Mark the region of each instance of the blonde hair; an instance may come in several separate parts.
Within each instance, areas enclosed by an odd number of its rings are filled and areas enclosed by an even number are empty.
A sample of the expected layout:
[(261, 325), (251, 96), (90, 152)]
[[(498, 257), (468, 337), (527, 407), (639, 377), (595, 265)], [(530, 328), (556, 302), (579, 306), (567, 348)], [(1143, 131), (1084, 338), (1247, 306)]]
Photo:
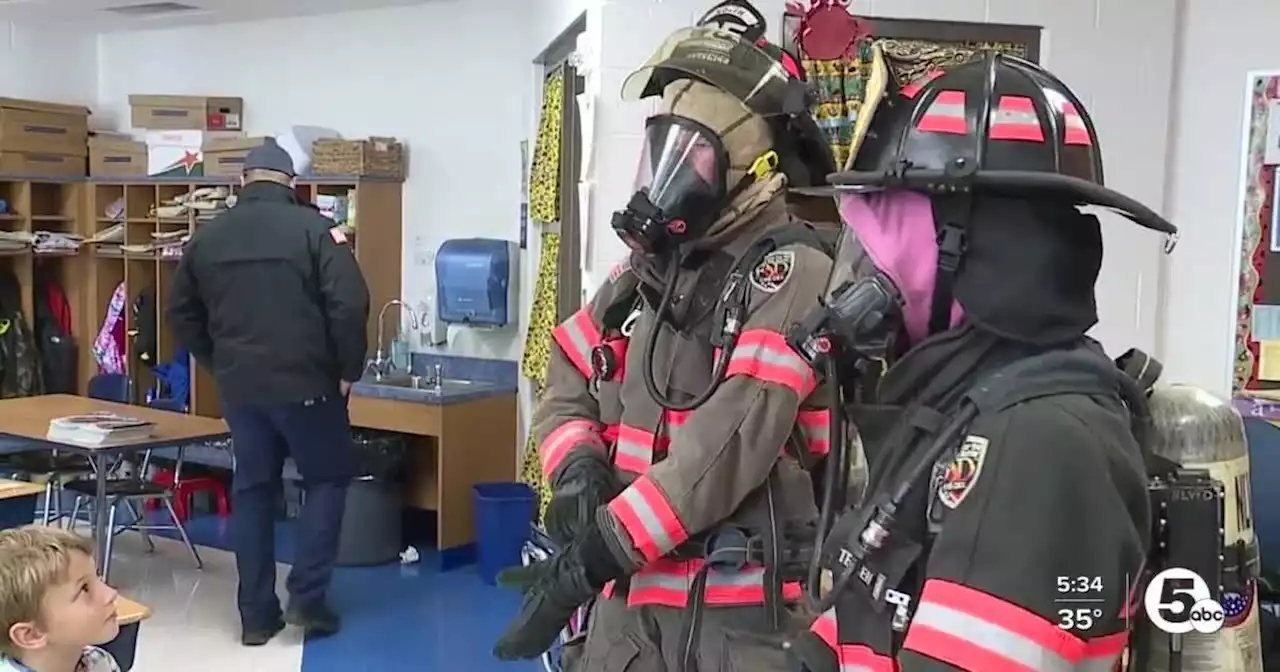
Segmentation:
[(25, 527), (0, 531), (0, 622), (4, 635), (0, 642), (0, 654), (17, 655), (8, 633), (14, 624), (37, 621), (40, 617), (43, 599), (50, 588), (68, 580), (72, 554), (78, 552), (92, 557), (94, 551), (88, 540), (70, 531), (45, 526), (31, 525)]

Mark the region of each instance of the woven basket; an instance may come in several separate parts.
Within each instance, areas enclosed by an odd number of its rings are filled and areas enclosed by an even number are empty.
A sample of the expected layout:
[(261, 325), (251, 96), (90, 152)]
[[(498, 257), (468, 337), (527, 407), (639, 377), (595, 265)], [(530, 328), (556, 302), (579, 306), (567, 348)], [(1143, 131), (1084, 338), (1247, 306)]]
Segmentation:
[(372, 137), (366, 140), (319, 139), (313, 143), (312, 170), (316, 175), (348, 175), (397, 179), (405, 179), (405, 154), (403, 145), (393, 138)]

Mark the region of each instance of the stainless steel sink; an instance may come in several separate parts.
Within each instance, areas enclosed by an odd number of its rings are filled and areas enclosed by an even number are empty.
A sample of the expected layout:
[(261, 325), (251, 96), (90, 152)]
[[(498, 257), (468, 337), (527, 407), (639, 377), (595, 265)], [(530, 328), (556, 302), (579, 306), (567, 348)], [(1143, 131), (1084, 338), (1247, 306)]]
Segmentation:
[(380, 380), (369, 381), (374, 385), (429, 391), (445, 391), (461, 389), (471, 389), (488, 384), (484, 381), (444, 378), (437, 385), (435, 379), (429, 376), (414, 376), (398, 375), (386, 377)]

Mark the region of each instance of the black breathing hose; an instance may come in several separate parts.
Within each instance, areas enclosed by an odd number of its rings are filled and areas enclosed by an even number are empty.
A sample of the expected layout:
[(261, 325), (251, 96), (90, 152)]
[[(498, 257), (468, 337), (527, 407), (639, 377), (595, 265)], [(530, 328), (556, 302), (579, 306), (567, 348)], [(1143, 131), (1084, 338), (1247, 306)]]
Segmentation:
[(653, 370), (653, 362), (656, 350), (656, 344), (662, 330), (679, 275), (681, 260), (677, 259), (670, 267), (656, 313), (655, 325), (648, 337), (643, 353), (642, 376), (647, 391), (652, 400), (666, 410), (681, 412), (693, 410), (703, 405), (715, 392), (723, 381), (729, 358), (732, 354), (733, 342), (726, 343), (722, 348), (713, 368), (711, 384), (691, 401), (683, 404), (674, 402), (658, 389)]
[[(849, 452), (843, 441), (843, 425), (841, 413), (841, 389), (837, 379), (837, 366), (834, 358), (827, 357), (823, 367), (823, 377), (831, 387), (830, 413), (828, 426), (830, 450), (823, 478), (823, 494), (814, 542), (814, 549), (808, 569), (806, 588), (810, 599), (816, 603), (821, 600), (820, 587), (821, 562), (826, 530), (830, 529), (836, 511), (844, 508), (843, 492), (847, 492)], [(830, 459), (837, 449), (841, 452), (835, 462)]]

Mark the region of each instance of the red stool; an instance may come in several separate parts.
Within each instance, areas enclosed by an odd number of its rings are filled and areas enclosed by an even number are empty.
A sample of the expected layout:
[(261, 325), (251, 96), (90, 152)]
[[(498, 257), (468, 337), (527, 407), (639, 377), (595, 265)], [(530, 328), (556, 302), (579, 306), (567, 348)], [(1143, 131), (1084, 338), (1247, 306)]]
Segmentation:
[[(218, 516), (226, 517), (231, 513), (226, 486), (216, 478), (206, 476), (187, 478), (183, 478), (175, 487), (173, 470), (163, 469), (157, 471), (151, 482), (174, 490), (174, 510), (179, 520), (184, 522), (189, 516), (188, 506), (191, 496), (198, 492), (211, 493), (215, 498)], [(159, 502), (155, 500), (149, 500), (144, 504), (147, 511), (158, 509)]]

